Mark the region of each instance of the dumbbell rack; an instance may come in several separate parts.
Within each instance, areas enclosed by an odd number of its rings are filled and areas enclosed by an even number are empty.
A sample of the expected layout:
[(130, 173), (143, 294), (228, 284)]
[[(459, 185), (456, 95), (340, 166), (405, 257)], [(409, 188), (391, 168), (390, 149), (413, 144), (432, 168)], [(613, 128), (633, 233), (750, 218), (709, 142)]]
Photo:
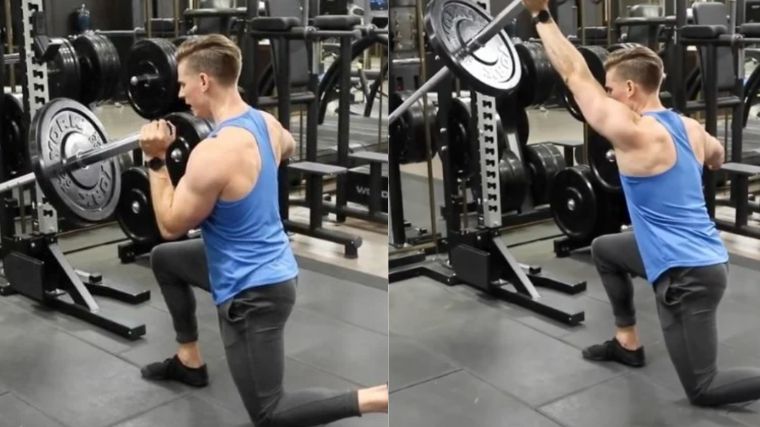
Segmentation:
[[(5, 296), (18, 293), (52, 308), (81, 319), (129, 339), (135, 340), (146, 333), (144, 324), (125, 319), (119, 319), (105, 312), (96, 302), (93, 295), (107, 296), (131, 304), (141, 303), (150, 299), (150, 291), (128, 292), (103, 283), (101, 276), (77, 271), (71, 266), (57, 242), (57, 213), (38, 186), (35, 191), (37, 211), (36, 230), (29, 234), (16, 235), (14, 220), (8, 214), (5, 202), (0, 207), (0, 217), (2, 221), (2, 250), (4, 275), (9, 284), (0, 286), (0, 295)], [(47, 70), (46, 63), (35, 58), (51, 56), (56, 45), (51, 45), (46, 35), (43, 11), (43, 0), (13, 0), (11, 7), (15, 27), (21, 29), (24, 42), (20, 47), (22, 85), (25, 103), (25, 122), (30, 124), (30, 118), (49, 101)], [(0, 73), (0, 82), (4, 81)]]

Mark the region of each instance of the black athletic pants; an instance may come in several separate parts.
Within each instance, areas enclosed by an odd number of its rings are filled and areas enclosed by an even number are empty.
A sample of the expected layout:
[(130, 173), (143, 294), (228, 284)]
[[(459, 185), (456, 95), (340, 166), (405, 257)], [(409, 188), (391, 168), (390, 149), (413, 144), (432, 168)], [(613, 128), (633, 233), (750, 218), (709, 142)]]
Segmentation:
[[(727, 285), (728, 263), (709, 266), (690, 268), (673, 268), (664, 273), (654, 285), (658, 312), (666, 346), (688, 398), (693, 404), (710, 406), (760, 399), (760, 369), (750, 368), (737, 368), (718, 371), (716, 363), (717, 355), (717, 338), (716, 309)], [(632, 231), (618, 234), (601, 236), (592, 242), (592, 256), (612, 305), (617, 327), (631, 326), (636, 324), (631, 275), (645, 277), (645, 269)]]
[[(284, 392), (282, 387), (284, 363), (283, 330), (294, 304), (296, 296), (296, 279), (287, 282), (248, 289), (218, 307), (220, 329), (225, 348), (228, 366), (251, 420), (259, 427), (286, 426), (290, 427), (319, 425), (349, 417), (360, 416), (356, 391), (340, 392), (322, 389), (308, 389), (295, 392)], [(202, 239), (180, 241), (156, 245), (151, 254), (151, 265), (170, 312), (179, 344), (197, 341), (198, 331), (195, 313), (196, 302), (191, 285), (209, 291), (210, 287), (206, 256)]]

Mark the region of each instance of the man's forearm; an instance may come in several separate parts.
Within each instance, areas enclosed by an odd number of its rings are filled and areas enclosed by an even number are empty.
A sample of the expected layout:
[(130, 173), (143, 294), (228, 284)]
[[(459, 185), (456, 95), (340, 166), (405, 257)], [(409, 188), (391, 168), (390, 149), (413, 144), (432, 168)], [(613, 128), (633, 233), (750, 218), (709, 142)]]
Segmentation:
[(542, 41), (548, 57), (553, 66), (565, 83), (571, 75), (579, 70), (579, 64), (585, 64), (585, 61), (580, 53), (570, 41), (562, 33), (553, 19), (546, 23), (539, 23), (535, 26)]
[(165, 237), (171, 234), (165, 226), (170, 213), (174, 192), (174, 188), (172, 184), (166, 166), (158, 171), (151, 170), (149, 173), (151, 196), (156, 221), (160, 231)]

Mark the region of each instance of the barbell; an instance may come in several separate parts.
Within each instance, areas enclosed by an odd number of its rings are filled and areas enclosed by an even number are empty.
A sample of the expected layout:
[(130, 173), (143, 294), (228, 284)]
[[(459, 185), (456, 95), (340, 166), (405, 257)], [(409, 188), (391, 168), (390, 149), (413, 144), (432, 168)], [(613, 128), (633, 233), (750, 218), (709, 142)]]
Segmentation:
[[(0, 183), (0, 193), (31, 184), (36, 180), (49, 202), (73, 221), (83, 224), (103, 221), (112, 216), (119, 200), (121, 167), (115, 156), (129, 152), (139, 147), (139, 138), (137, 133), (109, 143), (103, 126), (99, 120), (87, 107), (72, 99), (58, 98), (47, 103), (36, 113), (30, 126), (28, 145), (33, 172)], [(173, 124), (177, 130), (177, 139), (199, 142), (211, 132), (211, 123), (188, 114), (175, 113), (167, 115), (165, 119)]]
[(453, 71), (455, 75), (471, 84), (472, 88), (482, 93), (495, 96), (505, 94), (515, 89), (520, 82), (522, 71), (517, 53), (509, 35), (503, 30), (509, 19), (509, 13), (521, 4), (521, 0), (514, 0), (503, 9), (496, 17), (492, 17), (479, 6), (468, 0), (434, 0), (428, 4), (425, 19), (426, 33), (435, 53), (447, 64), (414, 92), (388, 115), (389, 126), (393, 123), (420, 98), (435, 87)]

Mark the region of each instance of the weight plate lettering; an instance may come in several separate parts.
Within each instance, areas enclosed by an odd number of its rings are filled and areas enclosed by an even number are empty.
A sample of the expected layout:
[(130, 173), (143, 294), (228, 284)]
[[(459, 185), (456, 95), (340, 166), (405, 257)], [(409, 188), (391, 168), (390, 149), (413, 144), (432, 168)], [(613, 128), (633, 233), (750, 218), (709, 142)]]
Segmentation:
[(111, 158), (74, 171), (50, 176), (45, 175), (46, 166), (57, 163), (63, 158), (99, 147), (108, 142), (103, 126), (94, 114), (81, 104), (69, 99), (59, 98), (49, 102), (36, 113), (30, 128), (28, 145), (32, 163), (37, 180), (45, 195), (56, 208), (67, 218), (77, 223), (84, 224), (104, 221), (112, 216), (119, 199), (120, 189), (120, 168), (117, 158)]
[(464, 55), (466, 44), (491, 22), (493, 18), (476, 4), (466, 0), (442, 0), (430, 2), (425, 17), (426, 29), (430, 44), (438, 55), (454, 73), (460, 79), (474, 89), (485, 94), (496, 96), (510, 92), (518, 86), (521, 76), (521, 68), (519, 58), (510, 38), (505, 31), (501, 31), (472, 53)]

